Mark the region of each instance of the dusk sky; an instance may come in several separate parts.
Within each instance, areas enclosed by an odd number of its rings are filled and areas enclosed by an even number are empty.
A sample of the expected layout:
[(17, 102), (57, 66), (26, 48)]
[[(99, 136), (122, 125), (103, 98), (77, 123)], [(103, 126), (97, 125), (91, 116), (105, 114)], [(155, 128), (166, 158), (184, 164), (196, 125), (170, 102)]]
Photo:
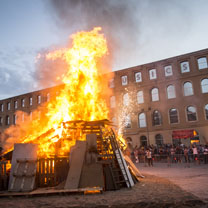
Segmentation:
[(40, 89), (38, 71), (36, 67), (35, 58), (37, 54), (43, 51), (48, 51), (53, 48), (65, 47), (71, 34), (81, 30), (91, 30), (95, 26), (103, 26), (103, 32), (109, 41), (111, 54), (113, 58), (112, 69), (117, 70), (151, 62), (203, 49), (208, 48), (208, 0), (104, 0), (61, 0), (0, 0), (0, 100), (17, 95)]

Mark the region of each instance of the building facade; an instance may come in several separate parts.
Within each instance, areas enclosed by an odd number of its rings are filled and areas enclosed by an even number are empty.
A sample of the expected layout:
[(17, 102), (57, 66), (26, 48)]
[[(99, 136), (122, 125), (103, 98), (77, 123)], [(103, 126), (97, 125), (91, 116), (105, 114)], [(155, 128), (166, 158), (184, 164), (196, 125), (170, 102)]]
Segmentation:
[[(208, 143), (208, 49), (203, 50), (166, 59), (117, 71), (114, 74), (114, 78), (110, 80), (109, 85), (113, 92), (113, 94), (108, 101), (111, 119), (119, 128), (123, 133), (126, 139), (132, 141), (133, 145), (142, 145), (155, 144), (159, 145), (165, 143), (176, 143), (179, 141), (189, 145), (193, 138), (203, 144)], [(33, 110), (37, 109), (39, 105), (55, 97), (60, 89), (60, 85), (52, 89), (50, 88), (25, 94), (2, 100), (0, 100), (0, 131), (2, 132), (11, 125), (15, 125), (16, 119), (16, 112), (20, 110), (32, 115)]]

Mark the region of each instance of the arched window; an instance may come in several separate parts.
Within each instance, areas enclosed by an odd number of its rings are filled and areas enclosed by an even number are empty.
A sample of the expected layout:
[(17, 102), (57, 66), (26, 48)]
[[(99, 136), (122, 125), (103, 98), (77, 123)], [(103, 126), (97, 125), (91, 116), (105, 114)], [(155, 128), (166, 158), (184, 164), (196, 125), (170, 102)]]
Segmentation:
[(144, 103), (144, 100), (143, 91), (138, 91), (137, 94), (137, 100), (138, 104)]
[(208, 119), (208, 104), (206, 104), (205, 107), (205, 117), (207, 121)]
[(208, 93), (208, 79), (206, 78), (202, 80), (201, 83), (202, 93)]
[(125, 95), (124, 93), (123, 100), (123, 104), (124, 106), (128, 106), (129, 102), (129, 97), (127, 92)]
[(160, 112), (157, 110), (156, 109), (153, 113), (153, 126), (160, 125), (162, 124), (162, 120)]
[(153, 88), (151, 91), (152, 101), (158, 101), (159, 99), (159, 92), (158, 88)]
[(171, 99), (176, 97), (175, 93), (175, 89), (174, 85), (169, 85), (167, 88), (167, 95), (168, 99)]
[(190, 82), (185, 82), (184, 85), (184, 96), (188, 96), (193, 95), (193, 90), (192, 83)]
[(187, 120), (190, 121), (196, 121), (197, 119), (196, 108), (193, 106), (189, 106), (186, 108)]
[(147, 137), (143, 135), (143, 136), (140, 137), (140, 145), (143, 146), (147, 146)]
[(161, 134), (157, 134), (155, 137), (155, 144), (158, 146), (162, 146), (163, 144), (163, 136)]
[(169, 110), (169, 114), (170, 122), (171, 124), (178, 123), (178, 113), (177, 109), (173, 108)]
[(202, 69), (208, 68), (207, 61), (206, 57), (202, 57), (197, 59), (198, 63), (198, 66), (199, 70)]
[(131, 128), (131, 120), (130, 115), (126, 115), (124, 118), (124, 127), (127, 128)]
[(140, 129), (141, 128), (146, 127), (146, 117), (145, 113), (140, 113), (138, 117), (138, 121)]
[(110, 99), (110, 106), (111, 108), (115, 108), (116, 107), (116, 103), (115, 96), (111, 96)]

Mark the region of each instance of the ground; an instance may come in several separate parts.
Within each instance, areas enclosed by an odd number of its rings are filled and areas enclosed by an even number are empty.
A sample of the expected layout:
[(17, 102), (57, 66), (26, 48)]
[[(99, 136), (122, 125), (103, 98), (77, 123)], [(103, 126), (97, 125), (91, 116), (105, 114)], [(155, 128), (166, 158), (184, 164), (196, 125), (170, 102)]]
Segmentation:
[(62, 195), (26, 198), (25, 197), (13, 198), (0, 198), (0, 206), (5, 208), (10, 207), (24, 208), (25, 207), (35, 208), (50, 207), (58, 208), (73, 207), (85, 207), (89, 208), (94, 207), (108, 208), (106, 207), (117, 208), (134, 208), (139, 207), (146, 208), (155, 207), (165, 208), (170, 207), (174, 208), (179, 207), (183, 208), (194, 207), (204, 208), (208, 207), (208, 190), (207, 186), (208, 178), (208, 165), (193, 165), (189, 168), (184, 166), (184, 164), (175, 164), (168, 168), (166, 163), (158, 163), (151, 167), (144, 167), (144, 164), (139, 164), (138, 166), (140, 170), (145, 177), (131, 189), (122, 189), (118, 191), (114, 191), (104, 192), (103, 194), (91, 195)]

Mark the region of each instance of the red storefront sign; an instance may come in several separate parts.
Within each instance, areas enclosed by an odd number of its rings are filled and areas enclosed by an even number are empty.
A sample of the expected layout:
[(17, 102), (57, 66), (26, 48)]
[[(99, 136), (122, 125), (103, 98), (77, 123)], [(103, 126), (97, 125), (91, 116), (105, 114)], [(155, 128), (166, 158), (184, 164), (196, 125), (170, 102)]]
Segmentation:
[(196, 136), (196, 130), (195, 132), (192, 128), (192, 130), (177, 130), (172, 132), (172, 138), (175, 139), (181, 139), (192, 138)]

